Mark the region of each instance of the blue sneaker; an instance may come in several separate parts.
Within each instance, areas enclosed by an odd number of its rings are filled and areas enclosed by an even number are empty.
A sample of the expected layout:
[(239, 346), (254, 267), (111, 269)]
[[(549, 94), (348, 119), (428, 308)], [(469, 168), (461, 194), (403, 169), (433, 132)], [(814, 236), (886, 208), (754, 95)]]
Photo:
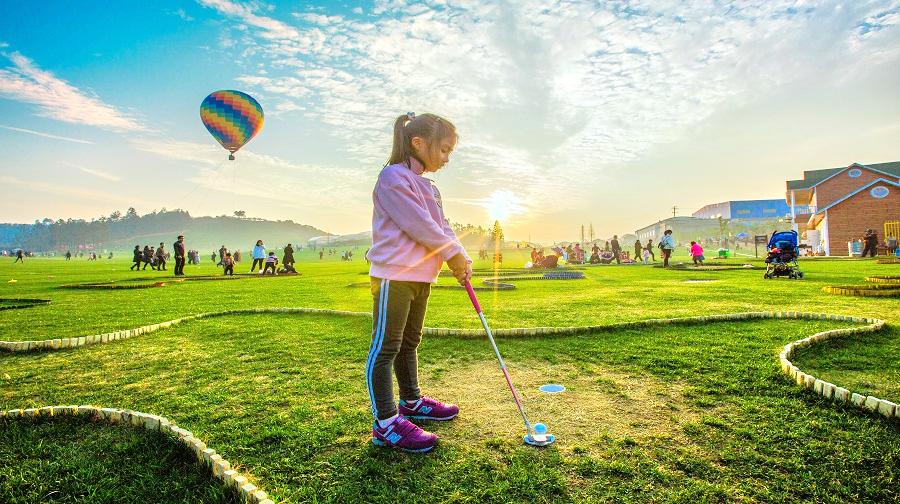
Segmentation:
[(430, 451), (437, 445), (438, 435), (425, 431), (408, 420), (401, 414), (396, 420), (384, 428), (379, 427), (377, 422), (373, 423), (372, 442), (378, 446), (385, 446), (412, 453), (425, 453)]

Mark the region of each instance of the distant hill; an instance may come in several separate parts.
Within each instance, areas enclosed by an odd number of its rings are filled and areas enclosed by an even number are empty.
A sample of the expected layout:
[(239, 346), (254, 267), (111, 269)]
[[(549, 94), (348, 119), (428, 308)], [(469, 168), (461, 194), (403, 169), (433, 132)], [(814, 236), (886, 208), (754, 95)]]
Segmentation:
[(19, 248), (39, 252), (91, 249), (104, 250), (130, 250), (136, 245), (157, 245), (163, 241), (169, 249), (179, 234), (185, 235), (187, 247), (203, 251), (218, 249), (223, 244), (231, 250), (251, 250), (257, 239), (262, 239), (270, 247), (282, 246), (288, 243), (305, 245), (310, 238), (330, 234), (320, 229), (288, 220), (274, 221), (252, 218), (226, 216), (210, 217), (192, 217), (188, 212), (180, 210), (154, 212), (140, 217), (132, 208), (125, 215), (115, 212), (110, 216), (89, 221), (72, 219), (54, 221), (47, 219), (30, 224), (0, 224), (0, 249)]

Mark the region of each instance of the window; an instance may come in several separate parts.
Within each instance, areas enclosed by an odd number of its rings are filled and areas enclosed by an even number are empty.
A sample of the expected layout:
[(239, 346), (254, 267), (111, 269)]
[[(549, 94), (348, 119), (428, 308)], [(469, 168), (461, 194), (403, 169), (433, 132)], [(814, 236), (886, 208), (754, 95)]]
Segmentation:
[(848, 176), (851, 178), (857, 178), (861, 176), (862, 172), (859, 168), (855, 168), (848, 171)]
[(774, 214), (778, 211), (776, 209), (770, 208), (765, 208), (764, 210), (763, 208), (763, 213), (768, 214)]
[(743, 210), (739, 210), (738, 209), (737, 214), (742, 215), (748, 215), (751, 213), (750, 210), (744, 209)]
[(887, 197), (889, 194), (889, 189), (884, 186), (877, 186), (870, 189), (870, 194), (873, 198), (880, 199)]

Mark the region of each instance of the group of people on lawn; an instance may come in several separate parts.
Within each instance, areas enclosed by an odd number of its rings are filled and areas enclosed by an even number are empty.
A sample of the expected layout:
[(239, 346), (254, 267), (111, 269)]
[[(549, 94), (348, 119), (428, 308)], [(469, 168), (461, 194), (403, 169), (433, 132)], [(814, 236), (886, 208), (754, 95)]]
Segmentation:
[[(252, 253), (253, 262), (249, 273), (255, 272), (259, 267), (259, 274), (296, 274), (295, 263), (293, 255), (294, 251), (290, 242), (284, 249), (283, 259), (280, 263), (274, 251), (266, 251), (263, 240), (257, 240)], [(133, 253), (133, 263), (130, 270), (145, 270), (149, 264), (153, 270), (166, 271), (166, 264), (171, 255), (165, 251), (164, 243), (160, 242), (158, 249), (146, 245), (143, 250), (136, 244)], [(215, 265), (223, 267), (223, 275), (233, 276), (235, 264), (240, 261), (240, 250), (232, 254), (223, 244), (218, 251), (218, 261)], [(179, 235), (173, 246), (175, 261), (175, 276), (184, 276), (183, 268), (186, 262), (186, 255), (183, 235)], [(194, 254), (198, 258), (197, 262), (199, 265), (199, 255), (190, 250), (192, 262), (194, 262)], [(214, 263), (217, 259), (217, 253), (213, 251), (211, 259)], [(281, 269), (277, 268), (281, 263)]]
[[(614, 235), (601, 249), (597, 243), (592, 244), (590, 259), (585, 260), (586, 251), (579, 243), (569, 244), (565, 247), (553, 247), (551, 255), (545, 255), (543, 248), (533, 247), (531, 253), (531, 265), (535, 268), (557, 268), (560, 258), (570, 264), (610, 264), (613, 260), (618, 264), (633, 264), (641, 261), (645, 264), (649, 264), (650, 260), (656, 262), (653, 240), (648, 240), (645, 245), (639, 240), (635, 240), (633, 257), (628, 251), (622, 250), (618, 236)], [(656, 247), (660, 249), (664, 267), (668, 267), (671, 255), (676, 247), (671, 230), (666, 230), (662, 238)], [(702, 265), (704, 258), (702, 245), (694, 241), (690, 241), (689, 251), (695, 265)]]

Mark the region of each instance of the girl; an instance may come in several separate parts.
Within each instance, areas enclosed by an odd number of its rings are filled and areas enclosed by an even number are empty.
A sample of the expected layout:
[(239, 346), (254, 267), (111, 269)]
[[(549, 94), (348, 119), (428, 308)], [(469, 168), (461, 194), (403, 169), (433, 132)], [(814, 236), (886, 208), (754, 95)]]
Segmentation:
[(258, 240), (252, 252), (253, 261), (250, 272), (253, 273), (258, 264), (260, 269), (259, 272), (261, 275), (263, 272), (264, 262), (266, 257), (266, 253), (264, 245), (262, 240)]
[[(374, 420), (372, 435), (374, 444), (420, 453), (432, 450), (437, 442), (437, 436), (421, 429), (407, 419), (446, 421), (453, 419), (460, 412), (456, 405), (446, 404), (420, 394), (417, 375), (417, 348), (420, 342), (431, 284), (436, 281), (443, 262), (447, 263), (461, 285), (471, 276), (471, 261), (444, 216), (440, 194), (434, 183), (422, 175), (438, 171), (447, 163), (458, 138), (454, 127), (449, 121), (432, 114), (415, 115), (410, 113), (397, 118), (394, 125), (393, 146), (390, 158), (378, 177), (373, 193), (373, 244), (367, 255), (371, 262), (370, 273), (374, 305), (372, 339), (366, 367), (367, 384)], [(392, 371), (396, 375), (400, 398), (399, 409), (394, 397)]]

